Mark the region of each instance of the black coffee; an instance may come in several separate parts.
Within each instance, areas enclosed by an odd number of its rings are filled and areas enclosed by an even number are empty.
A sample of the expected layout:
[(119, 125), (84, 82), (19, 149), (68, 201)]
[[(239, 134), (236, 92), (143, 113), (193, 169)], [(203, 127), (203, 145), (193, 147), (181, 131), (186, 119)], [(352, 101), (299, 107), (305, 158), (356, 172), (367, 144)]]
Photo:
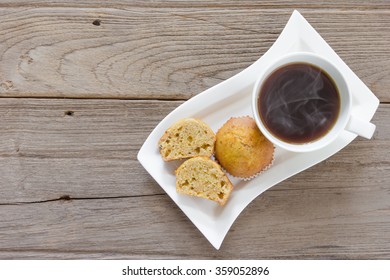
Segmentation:
[(340, 98), (337, 87), (331, 77), (323, 70), (315, 66), (304, 63), (292, 63), (275, 70), (266, 80), (261, 87), (258, 102), (258, 106), (261, 119), (268, 130), (276, 137), (283, 141), (295, 144), (311, 142), (318, 139), (323, 136), (332, 128), (338, 117), (340, 109)]

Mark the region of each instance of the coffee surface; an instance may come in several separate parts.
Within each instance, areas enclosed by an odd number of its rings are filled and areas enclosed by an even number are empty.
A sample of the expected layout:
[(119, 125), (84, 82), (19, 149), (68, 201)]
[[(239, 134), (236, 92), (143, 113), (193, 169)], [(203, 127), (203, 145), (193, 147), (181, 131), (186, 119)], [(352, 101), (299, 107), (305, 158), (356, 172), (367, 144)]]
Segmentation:
[(261, 87), (258, 102), (259, 113), (263, 123), (270, 132), (277, 138), (283, 141), (295, 144), (308, 143), (316, 140), (322, 137), (332, 128), (338, 117), (340, 106), (340, 98), (337, 87), (332, 79), (325, 71), (315, 66), (304, 63), (293, 63), (282, 67), (271, 73)]

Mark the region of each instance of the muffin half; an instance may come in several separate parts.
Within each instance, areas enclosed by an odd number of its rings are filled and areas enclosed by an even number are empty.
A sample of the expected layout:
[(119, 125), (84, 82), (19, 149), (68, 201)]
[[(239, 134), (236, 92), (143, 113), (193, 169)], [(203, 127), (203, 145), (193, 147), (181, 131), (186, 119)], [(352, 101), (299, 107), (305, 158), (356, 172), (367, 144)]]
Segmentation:
[(164, 161), (170, 161), (172, 160), (189, 158), (199, 156), (211, 157), (214, 151), (215, 138), (215, 134), (211, 128), (201, 120), (190, 118), (186, 118), (180, 120), (167, 129), (160, 139), (158, 143), (161, 155)]
[(176, 171), (176, 189), (178, 193), (205, 198), (216, 202), (221, 205), (224, 205), (228, 199), (233, 188), (232, 184), (218, 163), (206, 157), (194, 157), (182, 163)]

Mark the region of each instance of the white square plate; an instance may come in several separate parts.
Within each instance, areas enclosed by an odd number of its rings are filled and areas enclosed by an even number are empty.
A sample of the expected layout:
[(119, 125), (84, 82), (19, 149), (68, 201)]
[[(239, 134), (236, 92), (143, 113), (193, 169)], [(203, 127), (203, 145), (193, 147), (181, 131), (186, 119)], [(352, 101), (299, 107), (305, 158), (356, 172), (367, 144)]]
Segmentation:
[(307, 153), (294, 153), (276, 148), (275, 153), (275, 159), (271, 168), (254, 179), (247, 181), (231, 178), (234, 189), (226, 205), (222, 207), (211, 201), (189, 196), (176, 194), (174, 170), (178, 167), (179, 162), (163, 162), (158, 149), (158, 140), (167, 128), (180, 119), (187, 117), (194, 117), (202, 119), (216, 132), (230, 117), (247, 115), (252, 116), (251, 107), (251, 92), (259, 70), (280, 56), (294, 51), (306, 51), (320, 54), (338, 66), (343, 73), (348, 83), (353, 96), (352, 114), (364, 120), (370, 121), (378, 107), (379, 101), (376, 97), (367, 87), (352, 71), (304, 18), (299, 12), (294, 11), (283, 31), (271, 48), (258, 60), (238, 74), (201, 93), (182, 104), (162, 120), (149, 136), (138, 153), (138, 159), (143, 166), (216, 249), (219, 249), (226, 234), (235, 220), (244, 208), (254, 199), (269, 188), (286, 179), (320, 162), (334, 154), (349, 144), (357, 136), (349, 132), (345, 131), (330, 145), (318, 151)]

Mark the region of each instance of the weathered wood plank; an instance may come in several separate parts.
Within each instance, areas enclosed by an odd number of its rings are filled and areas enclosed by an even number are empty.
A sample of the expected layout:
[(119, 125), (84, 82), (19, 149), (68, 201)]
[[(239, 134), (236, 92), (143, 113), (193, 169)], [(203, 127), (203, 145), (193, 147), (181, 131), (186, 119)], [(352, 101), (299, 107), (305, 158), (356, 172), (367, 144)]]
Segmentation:
[[(134, 98), (186, 99), (234, 75), (259, 58), (273, 43), (289, 18), (293, 8), (262, 9), (272, 2), (262, 4), (249, 3), (223, 6), (222, 2), (217, 1), (206, 10), (207, 2), (187, 6), (185, 1), (171, 2), (170, 6), (150, 3), (136, 2), (123, 6), (104, 8), (38, 7), (47, 3), (60, 3), (53, 1), (37, 1), (36, 6), (30, 3), (29, 7), (9, 8), (6, 3), (0, 10), (0, 62), (0, 96), (18, 97)], [(349, 1), (343, 9), (312, 9), (307, 1), (301, 12), (339, 54), (383, 102), (390, 102), (390, 81), (387, 77), (390, 72), (390, 15), (387, 2), (379, 1), (374, 4), (359, 4), (355, 1)], [(91, 24), (97, 19), (101, 21), (99, 26)], [(346, 8), (355, 5), (358, 9)], [(336, 2), (330, 2), (337, 7)]]
[[(136, 160), (136, 156), (141, 146), (149, 134), (162, 118), (182, 102), (176, 101), (90, 100), (2, 98), (0, 102), (0, 169), (0, 204), (43, 201), (69, 196), (73, 198), (96, 198), (164, 194), (163, 190), (159, 187)], [(381, 106), (372, 121), (378, 126), (374, 139), (369, 141), (358, 138), (341, 152), (312, 168), (290, 179), (288, 188), (304, 189), (319, 188), (362, 188), (373, 183), (385, 189), (390, 185), (390, 175), (388, 171), (390, 164), (387, 151), (390, 150), (390, 105), (385, 104)], [(347, 179), (344, 174), (350, 175)], [(324, 186), (321, 182), (327, 182)]]
[(62, 196), (81, 197), (93, 197), (139, 195), (162, 193), (138, 162), (136, 158), (138, 151), (148, 135), (164, 116), (182, 102), (164, 102), (105, 100), (17, 99), (0, 99), (0, 115), (3, 119), (0, 123), (0, 193), (0, 203), (47, 200), (58, 198)]
[(71, 0), (66, 2), (58, 0), (1, 0), (0, 7), (75, 7), (100, 7), (109, 8), (114, 7), (129, 8), (133, 7), (152, 8), (159, 8), (163, 7), (168, 8), (239, 8), (298, 8), (314, 8), (318, 9), (325, 8), (336, 8), (341, 9), (345, 8), (354, 9), (386, 9), (390, 7), (389, 1), (383, 0), (367, 1), (351, 0), (345, 0), (341, 1), (333, 0), (320, 0), (316, 1), (310, 0), (288, 0), (274, 1), (270, 0), (266, 1), (260, 1), (246, 0), (242, 1), (228, 0), (214, 0), (210, 1), (206, 0), (161, 0), (155, 1), (123, 0), (101, 1), (102, 0), (83, 1)]
[(82, 257), (111, 258), (221, 258), (234, 259), (261, 258), (371, 258), (390, 258), (390, 207), (389, 190), (371, 183), (364, 188), (341, 189), (337, 191), (332, 189), (314, 188), (306, 190), (287, 189), (289, 182), (283, 182), (285, 189), (281, 190), (277, 187), (268, 191), (254, 201), (238, 219), (229, 233), (220, 251), (216, 251), (166, 195), (142, 197), (95, 200), (76, 200), (16, 205), (0, 205), (0, 258), (25, 258), (33, 256), (43, 258), (65, 257), (74, 258)]

